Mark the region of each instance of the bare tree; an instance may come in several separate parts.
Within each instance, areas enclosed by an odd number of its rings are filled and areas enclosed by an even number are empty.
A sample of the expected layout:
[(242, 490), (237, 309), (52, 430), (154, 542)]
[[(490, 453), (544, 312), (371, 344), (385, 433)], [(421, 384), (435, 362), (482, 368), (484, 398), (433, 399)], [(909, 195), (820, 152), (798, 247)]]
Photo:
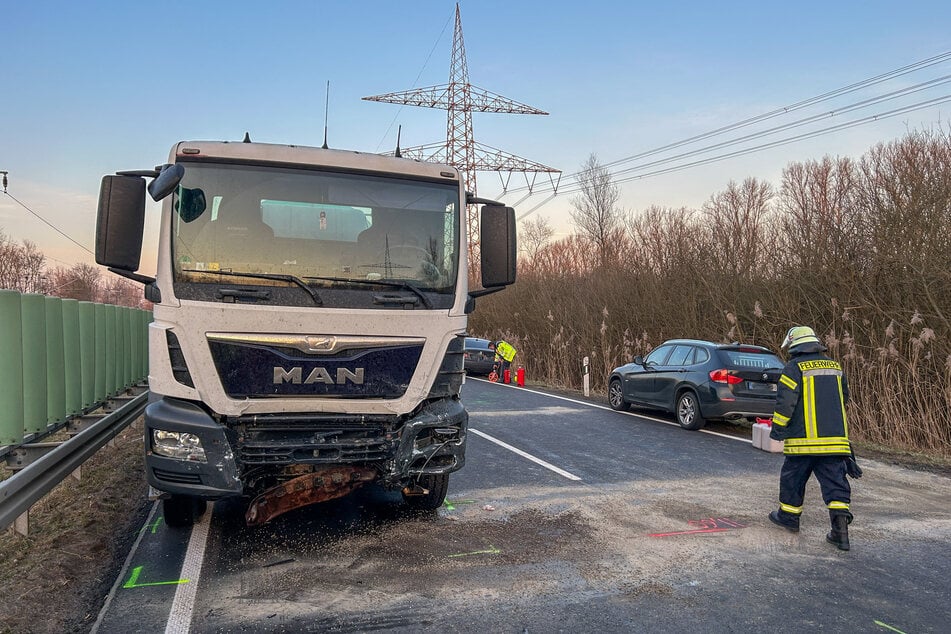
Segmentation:
[(828, 156), (819, 161), (791, 164), (783, 170), (781, 187), (778, 198), (778, 208), (781, 213), (779, 243), (787, 261), (786, 266), (795, 266), (807, 271), (843, 270), (851, 267), (861, 249), (863, 238), (861, 228), (861, 215), (856, 200), (856, 170), (850, 158), (833, 159)]
[(92, 265), (81, 263), (68, 268), (64, 267), (58, 267), (52, 270), (50, 274), (51, 287), (48, 291), (50, 295), (84, 301), (101, 301), (101, 289), (100, 270)]
[(703, 205), (703, 212), (709, 232), (708, 254), (710, 263), (719, 266), (725, 274), (751, 280), (774, 254), (766, 241), (766, 223), (771, 201), (774, 194), (771, 184), (747, 177), (741, 185), (731, 181), (725, 190), (714, 195)]
[(20, 244), (13, 242), (0, 229), (0, 288), (11, 289), (26, 293), (40, 293), (45, 292), (46, 278), (43, 273), (45, 262), (45, 257), (32, 242), (25, 240)]
[(595, 245), (597, 251), (599, 264), (604, 268), (609, 263), (611, 254), (617, 252), (614, 242), (617, 236), (617, 230), (621, 228), (623, 211), (618, 205), (620, 194), (619, 186), (613, 182), (610, 172), (600, 164), (595, 154), (591, 154), (582, 166), (577, 179), (581, 192), (571, 200), (573, 209), (570, 213), (571, 219), (583, 237)]
[(540, 216), (534, 219), (526, 221), (523, 223), (519, 231), (519, 246), (526, 256), (531, 264), (535, 261), (539, 253), (551, 239), (554, 235), (554, 231), (546, 217)]

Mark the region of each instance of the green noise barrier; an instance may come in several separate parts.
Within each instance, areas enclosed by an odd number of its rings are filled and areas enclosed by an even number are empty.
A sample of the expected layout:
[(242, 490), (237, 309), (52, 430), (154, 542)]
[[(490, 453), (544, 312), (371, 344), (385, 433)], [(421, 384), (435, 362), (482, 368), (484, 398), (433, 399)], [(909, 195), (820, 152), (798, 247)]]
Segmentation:
[(60, 428), (71, 418), (93, 410), (102, 402), (148, 377), (148, 325), (152, 319), (150, 311), (0, 289), (0, 437), (0, 448), (17, 446)]

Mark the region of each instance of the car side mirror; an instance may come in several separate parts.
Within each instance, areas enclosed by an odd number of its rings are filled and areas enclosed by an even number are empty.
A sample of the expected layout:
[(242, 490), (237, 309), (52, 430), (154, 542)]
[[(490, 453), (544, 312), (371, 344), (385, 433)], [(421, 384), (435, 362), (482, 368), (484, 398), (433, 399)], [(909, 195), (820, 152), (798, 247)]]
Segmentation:
[(645, 365), (644, 360), (644, 358), (640, 355), (638, 355), (634, 357), (633, 362), (635, 364), (643, 366)]

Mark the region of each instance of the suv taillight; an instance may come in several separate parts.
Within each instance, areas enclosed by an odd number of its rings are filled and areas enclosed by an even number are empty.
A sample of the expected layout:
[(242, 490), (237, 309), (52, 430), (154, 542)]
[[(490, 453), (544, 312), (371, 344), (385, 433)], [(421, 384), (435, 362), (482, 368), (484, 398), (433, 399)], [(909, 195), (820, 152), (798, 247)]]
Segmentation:
[(711, 381), (722, 383), (726, 383), (731, 385), (740, 383), (744, 380), (737, 376), (731, 374), (725, 369), (719, 369), (710, 372), (709, 374)]

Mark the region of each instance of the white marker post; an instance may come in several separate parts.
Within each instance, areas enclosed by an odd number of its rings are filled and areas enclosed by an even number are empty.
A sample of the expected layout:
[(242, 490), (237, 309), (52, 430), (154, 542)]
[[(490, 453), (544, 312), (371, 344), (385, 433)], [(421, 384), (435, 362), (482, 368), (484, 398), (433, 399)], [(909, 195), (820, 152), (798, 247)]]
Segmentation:
[(583, 381), (583, 392), (585, 397), (589, 397), (590, 393), (589, 365), (589, 357), (585, 356), (582, 361)]

